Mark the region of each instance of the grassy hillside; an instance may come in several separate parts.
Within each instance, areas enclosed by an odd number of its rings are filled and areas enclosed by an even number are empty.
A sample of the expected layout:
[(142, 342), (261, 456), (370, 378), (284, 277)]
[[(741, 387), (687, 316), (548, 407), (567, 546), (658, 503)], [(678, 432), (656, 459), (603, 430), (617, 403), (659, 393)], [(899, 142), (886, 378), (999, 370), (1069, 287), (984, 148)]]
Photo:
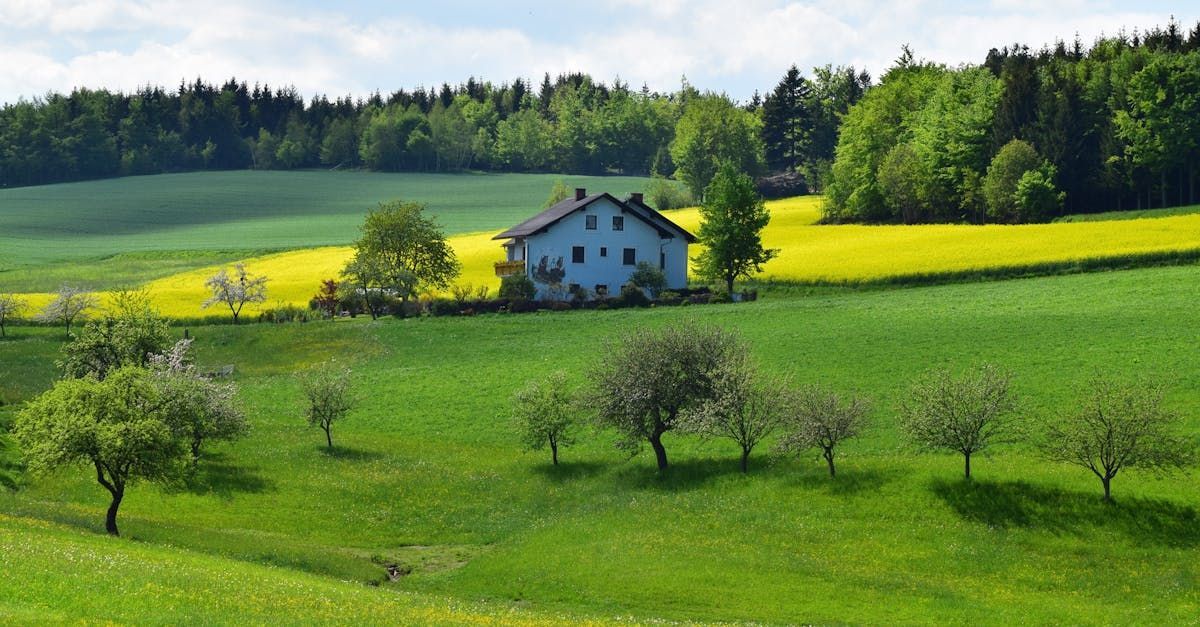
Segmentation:
[[(624, 193), (643, 189), (645, 178), (510, 174), (433, 174), (308, 171), (233, 171), (159, 175), (0, 190), (0, 290), (37, 291), (18, 287), (40, 278), (35, 274), (15, 272), (22, 268), (51, 266), (84, 260), (90, 263), (117, 254), (153, 251), (249, 251), (350, 243), (355, 238), (364, 213), (379, 202), (399, 198), (426, 202), (450, 234), (502, 228), (523, 219), (542, 205), (554, 181), (563, 178), (567, 184)], [(75, 281), (104, 279), (104, 272), (91, 272)], [(109, 265), (129, 272), (126, 261)]]
[[(895, 424), (895, 403), (915, 374), (937, 365), (959, 367), (986, 359), (1015, 370), (1024, 411), (1035, 424), (1071, 407), (1077, 386), (1097, 371), (1156, 375), (1171, 383), (1170, 405), (1186, 414), (1190, 431), (1200, 435), (1200, 355), (1188, 341), (1200, 326), (1200, 266), (1186, 266), (990, 283), (854, 293), (736, 305), (526, 315), (192, 328), (203, 365), (235, 364), (253, 429), (247, 440), (216, 448), (196, 482), (169, 490), (139, 484), (126, 498), (122, 530), (142, 542), (359, 581), (379, 580), (386, 560), (408, 565), (414, 572), (395, 585), (404, 590), (555, 612), (776, 622), (1108, 623), (1193, 621), (1200, 612), (1200, 531), (1196, 474), (1164, 478), (1124, 472), (1113, 484), (1117, 505), (1103, 505), (1099, 483), (1084, 471), (1042, 461), (1029, 445), (1007, 447), (975, 461), (975, 482), (960, 482), (960, 459), (950, 455), (919, 455), (902, 446)], [(739, 329), (765, 368), (869, 395), (876, 407), (870, 432), (845, 448), (838, 479), (830, 481), (817, 454), (770, 463), (765, 450), (755, 452), (750, 476), (739, 474), (732, 444), (667, 435), (673, 469), (660, 479), (647, 452), (630, 459), (612, 447), (612, 433), (585, 431), (579, 446), (564, 450), (562, 467), (550, 467), (544, 454), (520, 452), (507, 424), (507, 398), (524, 381), (562, 367), (579, 381), (607, 339), (636, 326), (665, 324), (685, 317)], [(334, 434), (337, 449), (326, 453), (320, 432), (304, 427), (292, 373), (332, 354), (352, 362), (363, 404)], [(18, 495), (0, 497), (0, 511), (100, 533), (105, 494), (83, 470), (34, 482)], [(45, 387), (52, 376), (60, 331), (21, 328), (16, 339), (0, 342), (0, 395), (17, 402)], [(64, 588), (70, 607), (79, 607), (88, 588)], [(23, 576), (3, 568), (6, 589)]]
[(45, 522), (0, 515), (0, 565), (6, 585), (0, 588), (0, 621), (7, 623), (94, 623), (249, 624), (310, 624), (318, 622), (464, 625), (481, 624), (519, 625), (586, 624), (586, 619), (536, 615), (503, 607), (472, 604), (337, 581), (308, 574), (230, 560), (168, 547), (112, 539)]

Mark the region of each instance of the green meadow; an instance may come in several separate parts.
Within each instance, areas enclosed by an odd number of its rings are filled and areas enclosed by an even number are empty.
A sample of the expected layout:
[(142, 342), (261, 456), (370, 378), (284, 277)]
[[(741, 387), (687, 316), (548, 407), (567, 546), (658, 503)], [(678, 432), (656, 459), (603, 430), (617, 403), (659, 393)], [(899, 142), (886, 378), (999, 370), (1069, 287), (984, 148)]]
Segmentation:
[[(1199, 265), (887, 290), (768, 294), (755, 303), (629, 310), (189, 328), (202, 367), (232, 364), (253, 429), (247, 439), (214, 446), (192, 482), (168, 487), (135, 485), (121, 508), (122, 539), (101, 538), (107, 496), (85, 469), (30, 480), (16, 493), (0, 495), (0, 617), (22, 620), (53, 618), (124, 622), (372, 620), (426, 622), (599, 619), (753, 621), (768, 623), (1189, 623), (1200, 615), (1200, 497), (1197, 473), (1160, 477), (1130, 471), (1114, 480), (1115, 505), (1102, 502), (1100, 483), (1084, 470), (1043, 461), (1032, 444), (1013, 444), (973, 461), (974, 481), (961, 480), (960, 457), (914, 453), (899, 438), (895, 404), (916, 375), (935, 366), (961, 367), (989, 360), (1015, 372), (1022, 411), (1034, 430), (1077, 401), (1077, 387), (1096, 373), (1153, 376), (1170, 384), (1169, 405), (1186, 416), (1188, 431), (1200, 435)], [(587, 428), (554, 468), (546, 452), (522, 452), (509, 425), (508, 400), (529, 379), (562, 368), (580, 385), (610, 340), (635, 327), (663, 325), (686, 319), (737, 329), (765, 368), (872, 398), (871, 430), (843, 448), (837, 479), (829, 478), (817, 454), (775, 460), (765, 445), (742, 476), (732, 443), (667, 435), (672, 468), (660, 477), (647, 450), (631, 458), (613, 447), (614, 434)], [(361, 405), (334, 433), (333, 451), (302, 421), (295, 372), (333, 355), (352, 364)], [(53, 328), (19, 327), (0, 347), (0, 415), (50, 385), (63, 333)], [(464, 616), (421, 619), (419, 612), (458, 606)], [(409, 574), (388, 582), (383, 565), (395, 563)], [(181, 592), (181, 576), (198, 581), (194, 590)], [(298, 608), (272, 616), (265, 605)], [(106, 603), (92, 597), (106, 592), (121, 599)]]
[(449, 234), (503, 228), (524, 219), (541, 206), (555, 181), (621, 193), (643, 190), (648, 179), (637, 177), (606, 177), (542, 174), (452, 174), (309, 171), (230, 171), (158, 175), (7, 189), (0, 189), (0, 291), (32, 292), (53, 290), (64, 281), (85, 282), (95, 289), (139, 283), (189, 269), (277, 250), (350, 243), (357, 237), (364, 213), (381, 202), (398, 198), (425, 202)]

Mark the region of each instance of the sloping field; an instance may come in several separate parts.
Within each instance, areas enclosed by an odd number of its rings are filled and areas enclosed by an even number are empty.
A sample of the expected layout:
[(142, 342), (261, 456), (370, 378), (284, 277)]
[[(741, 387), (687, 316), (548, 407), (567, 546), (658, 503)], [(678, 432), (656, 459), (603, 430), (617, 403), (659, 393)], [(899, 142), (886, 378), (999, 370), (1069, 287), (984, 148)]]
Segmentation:
[(494, 607), (353, 584), (307, 574), (142, 543), (116, 540), (37, 520), (0, 515), (0, 581), (0, 623), (97, 623), (286, 624), (343, 623), (468, 625), (547, 625), (590, 624), (584, 619), (535, 615), (501, 607)]
[[(1200, 613), (1200, 506), (1196, 471), (1161, 477), (1133, 469), (1115, 478), (1113, 505), (1102, 502), (1100, 481), (1084, 470), (1044, 460), (1033, 441), (995, 448), (973, 460), (973, 481), (961, 481), (961, 456), (921, 453), (902, 444), (896, 406), (916, 375), (932, 367), (962, 368), (985, 360), (1010, 370), (1031, 430), (1078, 405), (1077, 387), (1097, 372), (1151, 377), (1168, 385), (1167, 403), (1194, 439), (1200, 430), (1200, 354), (1191, 340), (1200, 326), (1200, 265), (893, 290), (835, 291), (806, 297), (772, 296), (747, 304), (517, 315), (338, 321), (303, 324), (191, 326), (200, 368), (232, 364), (252, 430), (244, 440), (212, 445), (194, 482), (184, 487), (133, 486), (121, 510), (122, 541), (101, 539), (107, 495), (86, 467), (28, 480), (15, 494), (0, 493), (0, 513), (15, 519), (37, 519), (69, 528), (60, 535), (0, 522), (0, 610), (31, 621), (43, 607), (51, 623), (81, 616), (124, 622), (204, 622), (226, 610), (250, 623), (334, 620), (409, 624), (426, 622), (372, 586), (390, 560), (413, 566), (412, 574), (387, 587), (461, 601), (469, 617), (477, 606), (602, 616), (794, 624), (1192, 624)], [(801, 383), (817, 382), (871, 398), (870, 427), (840, 449), (838, 477), (831, 481), (818, 452), (772, 460), (769, 441), (754, 450), (748, 476), (739, 472), (736, 444), (670, 433), (664, 438), (673, 468), (660, 478), (649, 450), (633, 457), (613, 447), (615, 433), (585, 427), (554, 468), (546, 451), (524, 452), (508, 421), (510, 396), (526, 382), (562, 368), (578, 386), (612, 339), (632, 330), (691, 319), (739, 331), (763, 368)], [(63, 332), (47, 328), (18, 328), (0, 347), (0, 415), (46, 388), (55, 376)], [(334, 431), (334, 450), (327, 450), (322, 432), (305, 424), (294, 373), (332, 356), (352, 366), (360, 404)], [(184, 586), (212, 608), (188, 606)], [(182, 621), (163, 616), (171, 608), (192, 612)]]
[(91, 263), (113, 255), (152, 251), (212, 251), (282, 249), (349, 243), (355, 239), (364, 214), (380, 202), (399, 198), (424, 202), (451, 234), (501, 228), (526, 217), (531, 209), (541, 206), (556, 179), (571, 185), (610, 190), (621, 194), (642, 190), (647, 179), (636, 177), (601, 177), (543, 174), (447, 174), (304, 171), (234, 171), (155, 175), (0, 190), (0, 282), (7, 271), (85, 259)]
[[(818, 225), (820, 197), (805, 197), (768, 202), (773, 217), (763, 236), (767, 246), (780, 249), (780, 255), (766, 265), (760, 279), (799, 284), (855, 284), (990, 273), (1032, 271), (1056, 265), (1112, 259), (1136, 260), (1144, 255), (1200, 254), (1200, 213), (1148, 219), (1025, 225), (933, 225), (899, 226)], [(305, 304), (312, 297), (320, 280), (336, 277), (352, 251), (347, 247), (321, 247), (248, 258), (243, 261), (252, 273), (270, 276), (268, 308), (283, 303)], [(199, 305), (205, 297), (203, 282), (220, 266), (208, 266), (153, 281), (147, 285), (160, 307), (169, 315), (188, 317), (204, 314)], [(453, 236), (450, 240), (464, 265), (460, 283), (498, 287), (491, 264), (502, 256), (498, 243), (490, 239), (494, 231)], [(694, 231), (700, 223), (697, 209), (669, 212), (671, 219)], [(50, 298), (48, 293), (30, 297), (31, 304), (39, 306)], [(246, 310), (253, 315), (262, 308)]]

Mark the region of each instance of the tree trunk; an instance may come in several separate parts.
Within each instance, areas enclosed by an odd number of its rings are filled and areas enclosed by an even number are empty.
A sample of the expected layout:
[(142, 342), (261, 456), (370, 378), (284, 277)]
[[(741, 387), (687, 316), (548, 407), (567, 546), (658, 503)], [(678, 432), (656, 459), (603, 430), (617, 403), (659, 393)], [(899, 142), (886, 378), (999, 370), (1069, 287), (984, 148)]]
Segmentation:
[(971, 452), (964, 452), (964, 470), (966, 479), (971, 479), (971, 464), (970, 466)]
[(661, 441), (662, 431), (655, 430), (649, 438), (649, 441), (656, 455), (657, 466), (659, 471), (665, 471), (668, 467), (668, 460), (666, 451)]
[(331, 426), (323, 426), (323, 429), (327, 437), (327, 448), (332, 450)]
[(827, 463), (829, 472), (831, 477), (835, 477), (836, 473), (834, 461), (834, 455), (832, 447), (823, 447), (824, 449), (823, 455)]
[(558, 465), (558, 447), (556, 442), (552, 438), (550, 441), (550, 446), (552, 453), (552, 464), (556, 466)]
[(726, 283), (727, 291), (731, 300), (733, 296), (734, 284), (734, 277), (730, 274), (726, 279)]
[(741, 461), (740, 465), (742, 473), (744, 474), (748, 473), (748, 462), (751, 450), (743, 446), (742, 450)]
[(117, 524), (117, 516), (119, 507), (123, 499), (123, 488), (111, 490), (112, 499), (110, 505), (107, 510), (106, 517), (106, 532), (112, 536), (119, 536), (119, 532)]
[(191, 443), (191, 449), (193, 466), (199, 461), (200, 457), (200, 449), (202, 444), (202, 440), (196, 437)]
[(1101, 478), (1103, 484), (1104, 492), (1104, 497), (1105, 501), (1112, 502), (1111, 491), (1111, 477), (1105, 476)]

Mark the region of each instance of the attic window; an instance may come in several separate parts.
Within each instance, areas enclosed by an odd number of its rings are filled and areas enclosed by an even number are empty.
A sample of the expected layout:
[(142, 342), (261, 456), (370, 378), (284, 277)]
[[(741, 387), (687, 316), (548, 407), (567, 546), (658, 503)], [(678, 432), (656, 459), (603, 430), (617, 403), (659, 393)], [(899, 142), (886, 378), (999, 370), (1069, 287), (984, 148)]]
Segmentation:
[(585, 226), (586, 230), (597, 230), (597, 215), (585, 215)]
[(624, 224), (624, 220), (623, 216), (612, 216), (612, 230), (617, 231), (623, 231)]
[(599, 256), (602, 257), (607, 257), (607, 247), (600, 247), (599, 250)]

